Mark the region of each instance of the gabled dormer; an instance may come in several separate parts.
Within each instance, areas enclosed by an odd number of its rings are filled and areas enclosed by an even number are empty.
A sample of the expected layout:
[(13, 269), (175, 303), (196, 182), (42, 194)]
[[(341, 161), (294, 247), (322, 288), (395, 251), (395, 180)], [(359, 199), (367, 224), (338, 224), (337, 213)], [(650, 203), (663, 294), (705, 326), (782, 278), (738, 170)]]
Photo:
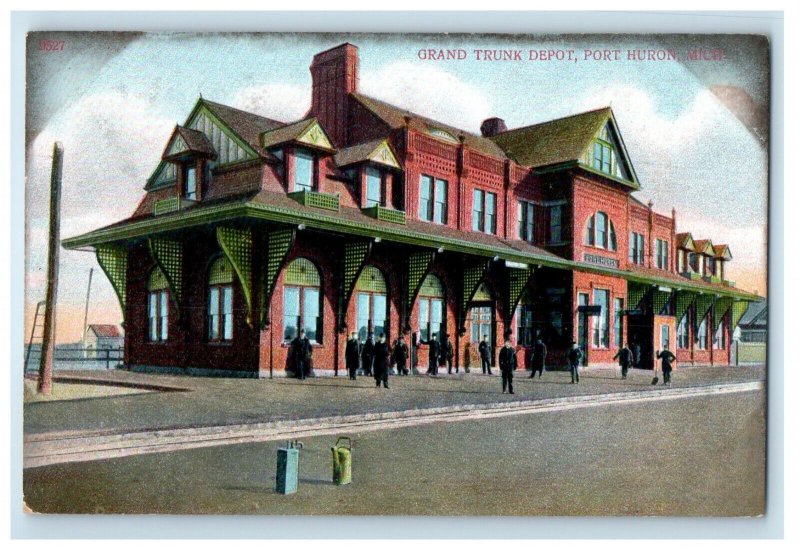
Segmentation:
[(714, 251), (712, 242), (707, 239), (702, 240), (694, 240), (695, 260), (693, 267), (695, 268), (695, 272), (700, 274), (703, 278), (711, 275), (713, 268), (713, 263)]
[(358, 204), (364, 209), (374, 209), (379, 208), (404, 211), (402, 201), (402, 190), (397, 187), (400, 178), (396, 177), (401, 170), (400, 164), (387, 139), (376, 139), (342, 149), (333, 157), (337, 167), (347, 174), (353, 186)]
[(600, 124), (582, 158), (581, 164), (591, 170), (613, 178), (635, 188), (639, 189), (639, 182), (623, 141), (612, 111), (608, 107), (606, 119)]
[(331, 157), (335, 151), (330, 139), (314, 117), (285, 125), (262, 133), (260, 137), (261, 145), (266, 151), (283, 161), (280, 172), (287, 193), (312, 192), (321, 192), (320, 165), (320, 160)]
[(217, 159), (218, 155), (208, 138), (200, 131), (177, 125), (176, 126), (162, 154), (162, 161), (173, 164), (178, 186), (177, 192), (180, 199), (190, 201), (198, 201), (202, 199), (204, 189), (210, 178), (210, 163)]
[(691, 233), (678, 233), (675, 237), (676, 242), (675, 247), (677, 255), (676, 262), (677, 270), (679, 274), (688, 274), (696, 272), (694, 266), (695, 262), (694, 253), (695, 246)]

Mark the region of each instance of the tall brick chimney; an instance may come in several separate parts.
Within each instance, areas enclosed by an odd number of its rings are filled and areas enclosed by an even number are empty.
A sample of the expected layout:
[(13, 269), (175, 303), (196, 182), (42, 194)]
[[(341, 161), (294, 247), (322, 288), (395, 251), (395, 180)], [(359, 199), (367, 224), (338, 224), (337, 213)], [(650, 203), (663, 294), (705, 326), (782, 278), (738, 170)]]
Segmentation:
[(312, 79), (312, 103), (310, 113), (318, 119), (336, 147), (341, 147), (347, 144), (347, 118), (348, 94), (352, 93), (357, 91), (358, 74), (358, 48), (348, 42), (315, 55), (310, 68)]

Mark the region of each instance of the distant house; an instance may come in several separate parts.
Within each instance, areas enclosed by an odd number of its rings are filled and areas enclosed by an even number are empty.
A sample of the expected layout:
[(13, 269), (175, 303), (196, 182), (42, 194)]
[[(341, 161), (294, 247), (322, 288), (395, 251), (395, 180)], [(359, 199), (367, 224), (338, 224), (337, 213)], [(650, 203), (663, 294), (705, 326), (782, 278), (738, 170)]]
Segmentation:
[(96, 355), (97, 350), (112, 349), (119, 349), (123, 347), (124, 341), (124, 337), (120, 329), (117, 325), (101, 324), (90, 324), (87, 328), (84, 343), (85, 352), (84, 353), (86, 357)]
[(746, 343), (766, 343), (767, 339), (767, 332), (768, 310), (766, 301), (751, 302), (747, 309), (739, 322), (737, 331), (739, 335), (739, 341)]

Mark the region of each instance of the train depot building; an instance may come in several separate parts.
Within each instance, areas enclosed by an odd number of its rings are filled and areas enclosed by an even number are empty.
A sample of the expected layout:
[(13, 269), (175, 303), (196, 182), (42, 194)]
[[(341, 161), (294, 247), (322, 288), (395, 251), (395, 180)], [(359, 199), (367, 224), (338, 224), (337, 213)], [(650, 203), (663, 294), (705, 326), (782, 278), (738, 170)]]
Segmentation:
[(588, 365), (611, 365), (617, 349), (625, 342), (641, 346), (644, 368), (654, 367), (654, 349), (669, 345), (682, 365), (728, 365), (732, 330), (755, 295), (740, 291), (724, 276), (732, 251), (702, 235), (676, 232), (676, 212), (664, 216), (634, 196), (641, 186), (610, 107), (512, 130), (499, 118), (486, 119), (477, 135), (358, 93), (358, 48), (347, 43), (316, 55), (311, 64), (312, 106), (302, 121), (280, 122), (199, 98), (185, 121), (169, 135), (137, 208), (127, 220), (63, 241), (67, 249), (92, 247), (118, 296), (125, 320), (125, 364), (134, 369), (200, 374), (262, 377), (285, 369), (289, 342), (302, 326), (312, 341), (314, 369), (344, 369), (344, 345), (349, 332), (385, 334), (391, 343), (400, 333), (418, 335), (418, 364), (427, 364), (427, 340), (449, 334), (460, 368), (478, 367), (477, 342), (486, 334), (496, 350), (508, 335), (523, 361), (538, 334), (549, 349), (547, 368), (560, 368), (573, 339), (583, 347)]

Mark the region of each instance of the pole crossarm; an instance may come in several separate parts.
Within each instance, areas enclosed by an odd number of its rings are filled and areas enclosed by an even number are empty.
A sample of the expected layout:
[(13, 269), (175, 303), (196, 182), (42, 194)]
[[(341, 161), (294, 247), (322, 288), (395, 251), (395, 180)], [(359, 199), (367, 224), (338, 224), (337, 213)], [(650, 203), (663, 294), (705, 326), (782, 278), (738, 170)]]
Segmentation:
[(112, 285), (121, 307), (123, 318), (125, 317), (126, 299), (127, 271), (128, 250), (124, 246), (111, 244), (104, 244), (96, 246), (96, 255), (98, 263)]
[(430, 270), (436, 256), (436, 251), (423, 251), (421, 252), (414, 252), (408, 255), (406, 267), (406, 292), (403, 316), (404, 314), (403, 325), (404, 329), (410, 330), (411, 311), (425, 279)]
[(295, 240), (296, 232), (295, 228), (286, 228), (269, 231), (265, 237), (266, 257), (262, 264), (261, 275), (260, 302), (259, 307), (260, 323), (262, 327), (270, 325), (269, 309), (279, 275), (285, 264)]
[(148, 238), (148, 245), (151, 255), (165, 277), (170, 291), (170, 294), (176, 307), (177, 315), (180, 319), (181, 306), (183, 302), (182, 287), (183, 251), (182, 243), (176, 240), (164, 238)]
[(341, 267), (342, 278), (340, 286), (339, 301), (337, 313), (337, 324), (339, 332), (346, 331), (346, 326), (345, 319), (347, 307), (352, 296), (358, 277), (366, 264), (372, 249), (372, 241), (349, 241), (344, 244), (344, 252)]
[(247, 309), (247, 324), (253, 327), (252, 302), (252, 290), (253, 238), (252, 230), (248, 228), (241, 229), (232, 227), (218, 226), (216, 230), (217, 241), (225, 256), (231, 264), (241, 286)]

